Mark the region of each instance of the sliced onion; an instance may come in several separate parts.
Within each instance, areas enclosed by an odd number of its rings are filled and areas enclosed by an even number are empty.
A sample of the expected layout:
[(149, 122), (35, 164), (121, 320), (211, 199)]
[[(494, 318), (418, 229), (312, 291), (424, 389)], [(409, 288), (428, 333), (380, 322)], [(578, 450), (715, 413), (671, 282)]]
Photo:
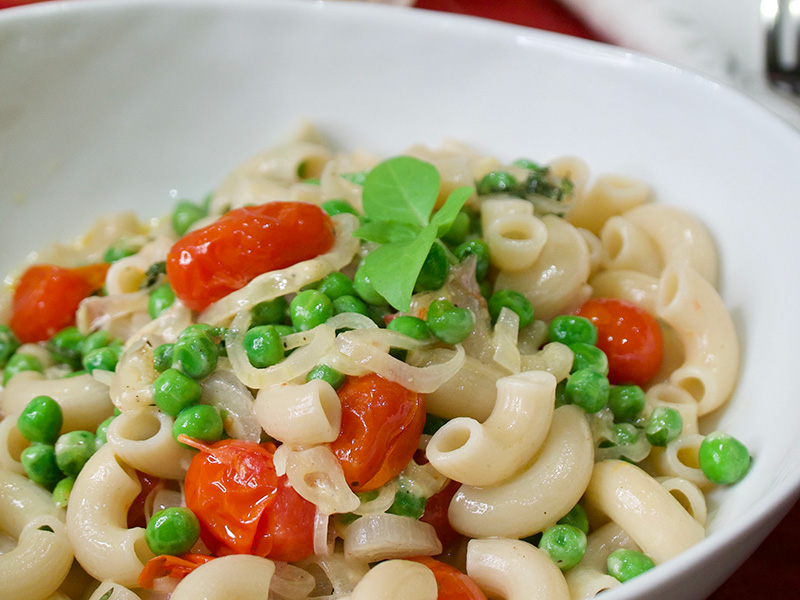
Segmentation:
[(284, 600), (305, 600), (315, 587), (315, 579), (310, 573), (296, 566), (283, 562), (275, 561), (275, 572), (269, 586), (270, 595), (274, 594)]
[(278, 364), (262, 369), (256, 368), (251, 365), (244, 348), (243, 339), (250, 320), (250, 310), (242, 310), (236, 315), (227, 332), (226, 343), (229, 358), (236, 376), (248, 387), (257, 389), (285, 383), (305, 374), (318, 364), (320, 359), (333, 345), (335, 338), (335, 331), (324, 323), (308, 331), (286, 336), (285, 341), (288, 347), (294, 347), (298, 341), (305, 341), (306, 345), (298, 349)]
[(330, 542), (329, 529), (329, 523), (330, 515), (322, 510), (317, 509), (315, 516), (313, 542), (314, 554), (322, 556), (331, 554), (334, 550)]
[(344, 533), (344, 552), (346, 558), (371, 562), (394, 558), (404, 558), (423, 555), (432, 556), (439, 554), (442, 550), (442, 546), (432, 525), (412, 518), (385, 513), (383, 514), (363, 516), (349, 525)]
[(519, 322), (520, 322), (519, 315), (515, 312), (504, 306), (501, 310), (495, 325), (492, 343), (494, 350), (493, 358), (496, 363), (507, 370), (512, 373), (519, 373), (521, 369), (521, 358), (518, 346)]
[(424, 347), (425, 343), (391, 330), (378, 329), (374, 330), (357, 330), (344, 333), (336, 337), (336, 349), (359, 365), (389, 380), (397, 383), (412, 391), (419, 393), (431, 393), (456, 373), (466, 359), (463, 346), (457, 345), (451, 358), (443, 363), (420, 367), (413, 366), (397, 359), (389, 354), (389, 348), (396, 347), (414, 350)]
[(248, 388), (230, 370), (217, 370), (202, 382), (202, 388), (201, 403), (208, 404), (216, 407), (222, 412), (225, 431), (232, 438), (255, 442), (260, 442), (262, 430), (256, 418), (253, 410), (254, 398)]
[(351, 511), (355, 514), (362, 515), (381, 514), (386, 512), (390, 508), (394, 501), (398, 488), (398, 480), (395, 478), (378, 488), (378, 497), (368, 501), (362, 501), (359, 507)]
[(331, 272), (340, 270), (352, 261), (360, 245), (360, 241), (351, 235), (359, 224), (358, 218), (353, 215), (343, 213), (332, 217), (335, 231), (335, 242), (329, 252), (312, 259), (300, 262), (287, 268), (271, 271), (258, 276), (243, 287), (209, 306), (200, 316), (200, 321), (215, 326), (223, 325), (243, 309), (260, 302), (298, 291), (304, 286), (319, 280)]

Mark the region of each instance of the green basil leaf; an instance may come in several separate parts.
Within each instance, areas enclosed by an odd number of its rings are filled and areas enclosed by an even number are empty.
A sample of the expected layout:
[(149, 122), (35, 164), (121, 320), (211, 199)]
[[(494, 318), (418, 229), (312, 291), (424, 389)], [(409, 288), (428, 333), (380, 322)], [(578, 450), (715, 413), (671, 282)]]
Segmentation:
[(437, 238), (445, 235), (452, 225), (459, 212), (466, 202), (475, 191), (473, 187), (464, 186), (456, 189), (451, 192), (443, 206), (432, 216), (431, 223), (436, 225), (438, 229)]
[(100, 599), (101, 600), (109, 600), (113, 594), (114, 590), (112, 586)]
[(368, 172), (366, 170), (364, 171), (348, 173), (340, 173), (340, 177), (355, 184), (363, 186), (367, 176)]
[(400, 156), (385, 161), (373, 168), (367, 176), (363, 188), (362, 202), (365, 214), (372, 220), (397, 221), (424, 227), (428, 225), (430, 215), (435, 205), (439, 190), (440, 177), (436, 168), (431, 164), (412, 157)]
[(395, 242), (405, 242), (413, 239), (418, 235), (421, 230), (418, 226), (394, 221), (371, 221), (361, 226), (353, 232), (353, 236), (369, 241), (377, 243), (384, 244)]
[(392, 243), (381, 246), (369, 254), (365, 259), (365, 269), (374, 288), (397, 310), (407, 311), (410, 306), (410, 299), (417, 279), (427, 256), (437, 236), (437, 227), (432, 224), (424, 228), (417, 237), (410, 241)]

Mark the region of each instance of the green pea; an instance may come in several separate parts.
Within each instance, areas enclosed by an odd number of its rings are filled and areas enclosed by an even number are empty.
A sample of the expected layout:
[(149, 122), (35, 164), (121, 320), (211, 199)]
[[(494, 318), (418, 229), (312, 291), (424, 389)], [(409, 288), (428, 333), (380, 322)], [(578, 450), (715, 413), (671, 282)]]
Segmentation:
[(58, 361), (70, 365), (73, 369), (79, 367), (81, 360), (81, 345), (85, 338), (76, 327), (67, 327), (58, 332), (48, 341), (47, 345), (52, 355)]
[(357, 295), (367, 303), (376, 306), (384, 306), (388, 304), (386, 300), (376, 291), (369, 278), (366, 272), (365, 266), (362, 264), (357, 270), (354, 276), (353, 282)]
[(469, 216), (466, 212), (462, 210), (456, 216), (450, 228), (441, 239), (450, 246), (457, 246), (465, 241), (471, 227), (471, 221)]
[(488, 245), (483, 240), (475, 239), (463, 243), (456, 248), (454, 252), (455, 256), (462, 262), (468, 257), (474, 255), (476, 258), (476, 279), (479, 281), (483, 280), (487, 275), (490, 263), (490, 253)]
[(17, 428), (26, 439), (33, 443), (37, 442), (47, 444), (54, 444), (60, 433), (63, 422), (63, 414), (60, 406), (51, 396), (40, 395), (30, 401), (17, 419)]
[(639, 431), (633, 424), (627, 423), (621, 423), (615, 424), (611, 427), (611, 440), (615, 446), (620, 446), (630, 445), (637, 442), (639, 438)]
[(207, 211), (205, 208), (187, 200), (182, 200), (177, 203), (172, 215), (172, 226), (174, 231), (180, 236), (185, 235), (193, 224), (207, 215)]
[(52, 489), (63, 476), (57, 464), (55, 447), (50, 444), (33, 443), (20, 453), (20, 461), (26, 474), (30, 480), (48, 489)]
[(129, 256), (136, 254), (137, 250), (123, 245), (116, 246), (112, 246), (108, 247), (103, 256), (103, 262), (112, 263)]
[(611, 387), (609, 395), (608, 405), (614, 415), (615, 421), (632, 421), (637, 418), (644, 409), (645, 405), (645, 394), (641, 387), (634, 385), (620, 385)]
[(492, 294), (488, 301), (488, 309), (493, 322), (496, 322), (499, 317), (502, 308), (507, 308), (516, 313), (519, 317), (519, 327), (525, 327), (531, 324), (534, 319), (534, 310), (530, 301), (521, 293), (511, 289), (501, 289)]
[(371, 305), (367, 305), (367, 316), (380, 327), (385, 327), (390, 316), (394, 315), (393, 309), (388, 305), (379, 306)]
[(124, 343), (118, 339), (114, 339), (109, 343), (108, 348), (114, 351), (118, 358), (119, 359), (121, 357), (124, 350)]
[(749, 470), (751, 459), (749, 452), (746, 446), (731, 435), (721, 432), (713, 432), (705, 437), (699, 448), (699, 465), (707, 479), (713, 483), (726, 485), (735, 483), (741, 479)]
[(393, 319), (387, 324), (386, 328), (403, 334), (413, 339), (422, 341), (430, 339), (431, 333), (427, 323), (422, 319), (412, 316), (403, 315)]
[(198, 334), (205, 335), (211, 339), (217, 335), (217, 329), (208, 324), (204, 323), (197, 323), (187, 326), (178, 336), (178, 338), (186, 337)]
[(97, 428), (95, 434), (95, 443), (96, 449), (98, 449), (107, 442), (107, 434), (108, 428), (113, 421), (117, 417), (115, 415), (108, 418), (101, 423)]
[(549, 323), (548, 336), (550, 342), (559, 342), (569, 345), (577, 342), (581, 342), (593, 345), (597, 343), (598, 336), (596, 327), (590, 320), (584, 317), (572, 315), (561, 315), (556, 317)]
[(559, 568), (563, 571), (569, 570), (578, 564), (586, 552), (587, 541), (586, 534), (580, 529), (572, 525), (564, 524), (559, 524), (545, 530), (539, 543), (539, 548), (549, 555)]
[(65, 477), (59, 481), (55, 486), (52, 493), (54, 502), (59, 508), (66, 508), (75, 482), (74, 477)]
[(330, 298), (323, 293), (317, 290), (306, 290), (298, 293), (291, 302), (289, 308), (289, 313), (292, 324), (298, 331), (304, 331), (309, 330), (327, 321), (333, 314), (333, 306)]
[(357, 210), (348, 202), (342, 199), (332, 199), (322, 203), (321, 207), (329, 216), (333, 216), (344, 213), (358, 215)]
[(592, 369), (602, 374), (607, 376), (609, 371), (609, 366), (606, 354), (600, 349), (593, 345), (582, 342), (575, 342), (568, 345), (573, 353), (573, 363), (572, 372), (582, 369)]
[(606, 376), (592, 369), (581, 369), (571, 374), (567, 381), (564, 392), (568, 403), (575, 404), (583, 408), (586, 413), (596, 413), (604, 408), (608, 399), (610, 385)]
[(514, 191), (518, 183), (515, 177), (506, 171), (494, 171), (488, 173), (481, 178), (476, 187), (478, 195), (484, 195), (502, 193), (509, 193)]
[(435, 242), (431, 247), (422, 266), (414, 287), (415, 292), (427, 291), (440, 289), (446, 281), (449, 272), (450, 266), (446, 250), (442, 244)]
[(216, 368), (219, 357), (219, 349), (211, 338), (203, 333), (198, 332), (180, 336), (176, 341), (173, 347), (172, 358), (172, 367), (181, 371), (190, 377), (199, 380), (211, 374)]
[(171, 367), (173, 358), (174, 344), (170, 343), (166, 343), (158, 346), (153, 350), (153, 356), (154, 368), (160, 373)]
[(93, 350), (83, 357), (82, 364), (85, 370), (90, 373), (96, 369), (114, 372), (118, 361), (118, 356), (111, 347), (104, 347)]
[(98, 330), (86, 336), (81, 344), (80, 351), (83, 356), (94, 350), (108, 346), (111, 341), (111, 337), (108, 331)]
[(433, 435), (450, 420), (448, 419), (434, 415), (430, 413), (426, 413), (426, 419), (425, 424), (423, 428), (423, 434), (428, 435)]
[(367, 313), (367, 304), (359, 298), (353, 295), (343, 295), (333, 300), (333, 306), (334, 314), (348, 313), (348, 312), (366, 315)]
[(168, 283), (163, 283), (150, 292), (148, 300), (148, 312), (151, 318), (155, 319), (164, 311), (168, 309), (174, 302), (176, 297), (173, 290)]
[(469, 309), (454, 307), (450, 301), (444, 300), (436, 300), (429, 306), (426, 320), (431, 333), (439, 339), (448, 344), (457, 344), (463, 341), (472, 331), (474, 324), (474, 319)]
[(512, 164), (528, 170), (539, 171), (543, 170), (547, 170), (547, 167), (542, 167), (537, 163), (529, 159), (525, 158), (516, 159)]
[(557, 383), (555, 391), (555, 408), (565, 405), (570, 403), (567, 399), (565, 392), (568, 379), (563, 379)]
[(491, 296), (493, 292), (493, 284), (487, 279), (482, 280), (484, 281), (479, 282), (479, 288), (481, 295), (484, 299), (488, 301)]
[(683, 425), (683, 420), (681, 414), (676, 409), (667, 407), (659, 406), (654, 409), (649, 418), (645, 427), (645, 434), (648, 441), (654, 446), (665, 446), (680, 435)]
[(76, 430), (61, 435), (56, 442), (55, 447), (56, 459), (58, 467), (66, 476), (77, 477), (83, 467), (96, 450), (95, 435), (88, 431)]
[(295, 329), (289, 325), (273, 325), (274, 329), (278, 332), (281, 337), (284, 337), (291, 334), (296, 333)]
[(9, 359), (16, 351), (19, 347), (20, 343), (13, 331), (6, 325), (0, 325), (0, 368), (4, 368)]
[(257, 326), (283, 323), (287, 316), (289, 303), (283, 295), (270, 300), (265, 300), (254, 305), (251, 311), (251, 325)]
[(218, 408), (205, 404), (196, 404), (183, 409), (177, 416), (173, 424), (173, 436), (176, 440), (180, 434), (184, 434), (191, 438), (207, 442), (215, 442), (222, 438), (223, 430), (223, 421)]
[(44, 367), (39, 359), (31, 355), (16, 353), (9, 358), (3, 372), (3, 385), (6, 386), (13, 376), (24, 371), (35, 371), (40, 373), (44, 373)]
[(266, 368), (277, 364), (283, 360), (285, 356), (285, 351), (281, 335), (275, 325), (261, 325), (250, 329), (246, 332), (243, 341), (245, 351), (251, 365), (256, 368)]
[(419, 519), (424, 512), (427, 501), (427, 498), (415, 495), (403, 490), (399, 490), (395, 495), (393, 503), (386, 512), (391, 514), (408, 517), (415, 519)]
[(185, 408), (198, 402), (203, 388), (195, 380), (174, 368), (166, 370), (157, 377), (154, 383), (154, 401), (161, 411), (170, 416), (176, 416)]
[(347, 276), (340, 272), (332, 272), (325, 277), (319, 284), (318, 290), (328, 296), (332, 301), (344, 295), (354, 296), (356, 293), (353, 282)]
[(652, 568), (655, 566), (654, 562), (646, 555), (640, 552), (628, 549), (618, 549), (611, 553), (607, 559), (607, 573), (622, 583), (624, 583)]
[(558, 524), (569, 525), (578, 529), (588, 536), (589, 530), (589, 523), (587, 514), (581, 505), (576, 504), (568, 513), (557, 522)]
[(316, 379), (322, 380), (328, 383), (337, 391), (344, 383), (347, 377), (344, 374), (333, 368), (328, 365), (322, 364), (316, 366), (310, 370), (306, 377), (306, 381), (310, 381)]
[(198, 540), (200, 533), (200, 526), (199, 521), (195, 515), (190, 509), (182, 507), (171, 507), (154, 513), (147, 525), (145, 532), (145, 540), (150, 550), (156, 555), (179, 555), (189, 552)]

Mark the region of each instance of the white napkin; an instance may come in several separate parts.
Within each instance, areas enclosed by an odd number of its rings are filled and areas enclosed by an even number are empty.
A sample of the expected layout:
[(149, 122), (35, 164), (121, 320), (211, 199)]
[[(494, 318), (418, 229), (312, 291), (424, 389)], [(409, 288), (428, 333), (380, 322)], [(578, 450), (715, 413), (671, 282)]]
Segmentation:
[(761, 0), (559, 0), (608, 41), (700, 72), (717, 80), (733, 85), (774, 111), (796, 126), (800, 128), (800, 98), (796, 103), (774, 93), (767, 85), (764, 63), (764, 35), (760, 12)]

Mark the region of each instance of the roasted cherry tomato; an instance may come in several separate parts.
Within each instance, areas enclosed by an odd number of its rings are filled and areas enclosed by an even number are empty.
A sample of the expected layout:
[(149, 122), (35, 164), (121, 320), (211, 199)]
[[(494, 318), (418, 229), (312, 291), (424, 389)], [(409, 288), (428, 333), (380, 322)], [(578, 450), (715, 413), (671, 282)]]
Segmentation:
[(174, 244), (167, 257), (167, 275), (171, 286), (177, 297), (189, 308), (200, 311), (221, 298), (243, 287), (258, 275), (277, 269), (284, 268), (327, 252), (335, 242), (332, 221), (322, 209), (312, 204), (295, 202), (274, 202), (255, 206), (250, 206), (230, 211), (208, 226), (188, 233)]
[(144, 473), (140, 471), (135, 471), (142, 489), (129, 508), (127, 518), (128, 528), (140, 527), (145, 528), (147, 525), (145, 506), (148, 497), (155, 488), (161, 484), (161, 479), (152, 475)]
[(361, 492), (376, 489), (400, 473), (412, 458), (418, 446), (425, 420), (425, 404), (423, 395), (411, 391), (398, 384), (382, 378), (375, 373), (359, 377), (349, 377), (338, 391), (342, 409), (340, 435), (330, 446), (342, 466), (346, 480), (354, 491)]
[(192, 460), (185, 479), (186, 506), (193, 511), (200, 521), (202, 540), (215, 555), (238, 554), (252, 554), (280, 561), (293, 562), (307, 557), (313, 553), (313, 536), (316, 507), (291, 488), (285, 475), (278, 478), (273, 463), (274, 445), (234, 440), (223, 440), (208, 447), (181, 435), (180, 440), (202, 450)]
[(408, 559), (426, 565), (433, 572), (438, 588), (437, 600), (486, 600), (486, 596), (471, 578), (454, 567), (442, 562), (426, 556)]
[(167, 576), (176, 579), (182, 579), (198, 567), (213, 559), (214, 557), (201, 554), (188, 553), (180, 556), (164, 555), (157, 556), (148, 561), (138, 577), (138, 583), (141, 587), (149, 589), (153, 588), (154, 580)]
[(646, 311), (631, 303), (623, 300), (607, 298), (597, 298), (587, 301), (575, 314), (588, 318), (596, 327), (598, 331), (597, 346), (607, 354), (609, 365), (609, 381), (613, 384), (645, 384), (659, 371), (663, 357), (663, 344), (660, 326), (654, 317)]
[(9, 325), (22, 343), (45, 341), (62, 329), (73, 324), (78, 306), (83, 299), (100, 289), (103, 285), (109, 265), (105, 262), (77, 268), (66, 268), (48, 264), (33, 265), (22, 274), (15, 289)]
[(452, 544), (460, 535), (451, 525), (448, 518), (448, 511), (451, 500), (461, 485), (462, 484), (452, 479), (444, 489), (431, 497), (426, 501), (424, 512), (419, 521), (426, 522), (433, 526), (440, 541), (445, 549)]

